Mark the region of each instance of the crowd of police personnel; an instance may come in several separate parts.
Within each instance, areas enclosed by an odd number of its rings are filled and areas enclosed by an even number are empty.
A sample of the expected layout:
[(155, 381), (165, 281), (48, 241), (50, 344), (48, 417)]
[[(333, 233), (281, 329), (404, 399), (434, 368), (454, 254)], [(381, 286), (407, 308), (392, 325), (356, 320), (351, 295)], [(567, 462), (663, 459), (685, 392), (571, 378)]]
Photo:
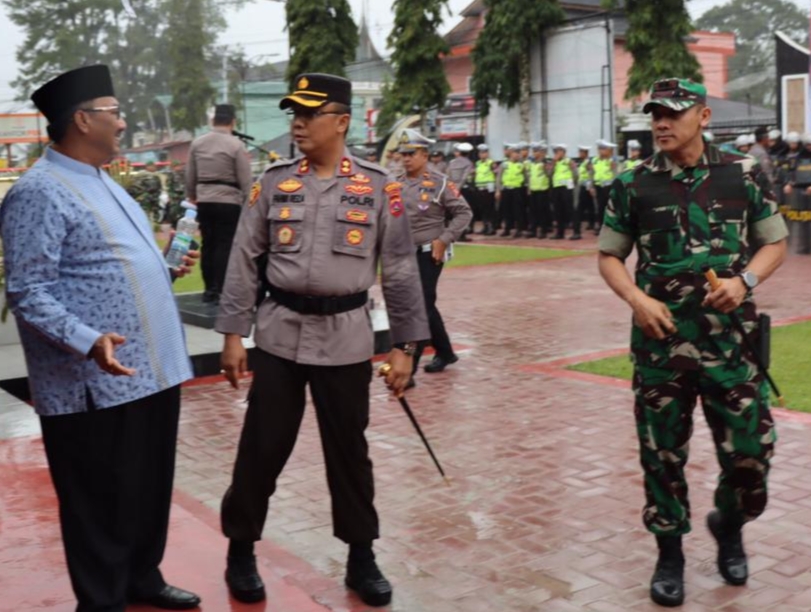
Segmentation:
[(763, 170), (764, 178), (769, 181), (780, 205), (780, 209), (789, 225), (790, 232), (794, 237), (794, 247), (797, 252), (811, 255), (811, 173), (811, 133), (801, 134), (795, 131), (789, 131), (784, 138), (780, 130), (761, 127), (751, 134), (740, 135), (733, 141), (721, 145), (722, 149), (732, 150), (755, 157)]
[[(577, 157), (570, 157), (567, 144), (549, 145), (545, 142), (505, 144), (502, 161), (494, 160), (486, 143), (475, 147), (477, 160), (472, 162), (474, 147), (468, 143), (455, 144), (452, 160), (446, 162), (441, 152), (433, 151), (431, 162), (436, 169), (446, 174), (458, 185), (473, 210), (473, 219), (462, 240), (470, 233), (516, 238), (582, 239), (582, 229), (598, 233), (608, 197), (608, 190), (617, 174), (641, 163), (641, 144), (635, 140), (627, 142), (627, 157), (621, 160), (617, 155), (618, 145), (599, 139), (596, 143), (597, 155), (591, 155), (591, 145), (579, 145)], [(388, 168), (396, 172), (399, 161), (395, 152), (384, 161)]]

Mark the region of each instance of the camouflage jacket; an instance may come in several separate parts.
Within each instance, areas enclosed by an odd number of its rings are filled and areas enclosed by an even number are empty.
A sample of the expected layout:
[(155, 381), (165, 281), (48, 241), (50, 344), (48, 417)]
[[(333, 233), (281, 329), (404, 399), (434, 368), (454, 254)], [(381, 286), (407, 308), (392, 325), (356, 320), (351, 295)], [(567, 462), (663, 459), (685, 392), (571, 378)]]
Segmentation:
[[(663, 340), (648, 338), (635, 324), (632, 333), (632, 352), (637, 363), (682, 369), (697, 369), (706, 352), (716, 356), (730, 340), (731, 328), (728, 315), (701, 306), (705, 293), (704, 268), (709, 265), (721, 277), (731, 277), (745, 269), (753, 252), (763, 245), (780, 241), (789, 234), (771, 192), (763, 187), (760, 168), (754, 158), (721, 151), (709, 145), (698, 165), (690, 169), (680, 168), (660, 151), (636, 168), (620, 174), (612, 185), (599, 244), (600, 251), (624, 260), (637, 246), (636, 285), (648, 295), (665, 303), (674, 315), (677, 333)], [(755, 322), (755, 309), (750, 295), (739, 310), (744, 321)]]

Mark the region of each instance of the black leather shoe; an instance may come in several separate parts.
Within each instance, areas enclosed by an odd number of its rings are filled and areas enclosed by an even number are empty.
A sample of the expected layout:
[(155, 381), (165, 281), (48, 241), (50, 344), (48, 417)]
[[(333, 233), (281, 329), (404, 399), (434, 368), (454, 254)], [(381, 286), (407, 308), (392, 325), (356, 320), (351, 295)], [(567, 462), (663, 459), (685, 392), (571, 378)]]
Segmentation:
[(578, 234), (574, 234), (568, 238), (570, 239), (568, 240), (581, 240), (582, 238), (581, 234), (577, 233)]
[(447, 359), (441, 357), (437, 355), (433, 358), (431, 362), (424, 367), (424, 371), (428, 373), (435, 373), (442, 372), (447, 366), (457, 362), (458, 360), (458, 356), (454, 355)]
[(166, 584), (159, 593), (149, 597), (144, 597), (134, 598), (132, 603), (145, 604), (156, 608), (168, 610), (189, 610), (198, 608), (201, 602), (200, 597), (194, 593)]
[(718, 552), (717, 563), (719, 571), (727, 583), (737, 586), (745, 585), (748, 578), (748, 571), (747, 558), (743, 547), (742, 536), (742, 525), (734, 525), (727, 523), (719, 510), (715, 509), (709, 512), (706, 519), (708, 528), (718, 544)]
[(347, 571), (345, 579), (346, 586), (357, 593), (361, 600), (367, 605), (377, 607), (389, 605), (392, 598), (392, 587), (388, 580), (381, 573), (374, 560), (370, 560), (356, 563), (351, 562), (347, 564)]
[(230, 592), (234, 599), (244, 603), (254, 603), (262, 601), (266, 598), (264, 584), (257, 570), (255, 555), (240, 557), (228, 557), (225, 579)]

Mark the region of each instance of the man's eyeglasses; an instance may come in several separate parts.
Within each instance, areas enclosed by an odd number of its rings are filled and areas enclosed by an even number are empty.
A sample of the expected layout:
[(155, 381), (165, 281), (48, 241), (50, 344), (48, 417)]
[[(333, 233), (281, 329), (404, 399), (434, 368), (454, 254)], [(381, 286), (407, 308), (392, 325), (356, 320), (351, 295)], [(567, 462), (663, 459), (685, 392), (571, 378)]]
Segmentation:
[(294, 118), (298, 118), (309, 121), (325, 115), (344, 115), (350, 113), (343, 111), (323, 111), (318, 109), (298, 108), (290, 108), (285, 111), (286, 115), (292, 119)]
[(117, 119), (125, 118), (125, 114), (119, 106), (105, 106), (103, 107), (80, 108), (79, 110), (92, 113), (95, 112), (105, 112), (113, 115)]

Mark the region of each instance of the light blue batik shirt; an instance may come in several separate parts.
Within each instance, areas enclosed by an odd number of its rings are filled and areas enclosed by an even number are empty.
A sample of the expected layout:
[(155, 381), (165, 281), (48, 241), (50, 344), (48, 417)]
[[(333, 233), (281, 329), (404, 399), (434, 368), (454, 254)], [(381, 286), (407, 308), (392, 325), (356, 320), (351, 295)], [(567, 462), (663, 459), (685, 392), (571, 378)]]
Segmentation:
[[(18, 180), (0, 205), (0, 235), (3, 241), (8, 301), (19, 327), (35, 410), (43, 416), (87, 411), (88, 394), (97, 408), (108, 408), (148, 396), (186, 381), (192, 376), (182, 325), (171, 288), (171, 279), (147, 218), (137, 203), (102, 170), (71, 158), (50, 149)], [(114, 332), (126, 337), (126, 342), (116, 348), (116, 357), (124, 366), (137, 369), (135, 376), (113, 376), (103, 371), (87, 355), (100, 334)]]

